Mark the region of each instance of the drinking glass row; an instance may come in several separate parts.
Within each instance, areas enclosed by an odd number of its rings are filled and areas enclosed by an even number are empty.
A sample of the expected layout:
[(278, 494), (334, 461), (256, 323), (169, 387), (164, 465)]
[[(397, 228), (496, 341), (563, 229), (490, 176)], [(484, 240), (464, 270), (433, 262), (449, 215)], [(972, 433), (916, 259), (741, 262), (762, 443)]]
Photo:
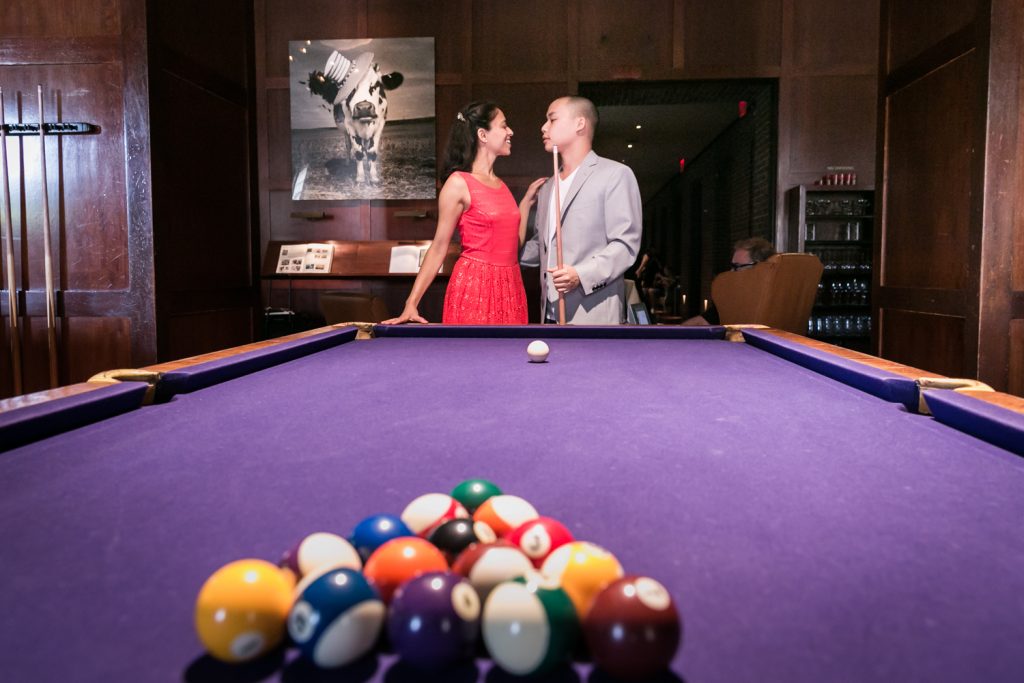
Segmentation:
[(811, 317), (808, 324), (808, 336), (817, 337), (861, 337), (869, 335), (871, 330), (871, 317), (867, 315), (824, 315)]

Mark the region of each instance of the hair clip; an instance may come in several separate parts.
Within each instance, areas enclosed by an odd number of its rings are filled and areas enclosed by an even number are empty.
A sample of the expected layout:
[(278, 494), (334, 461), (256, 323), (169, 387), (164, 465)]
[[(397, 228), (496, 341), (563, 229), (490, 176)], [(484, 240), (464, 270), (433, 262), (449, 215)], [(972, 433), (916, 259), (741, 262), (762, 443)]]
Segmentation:
[(466, 120), (462, 112), (458, 112), (456, 117), (459, 121), (466, 122)]

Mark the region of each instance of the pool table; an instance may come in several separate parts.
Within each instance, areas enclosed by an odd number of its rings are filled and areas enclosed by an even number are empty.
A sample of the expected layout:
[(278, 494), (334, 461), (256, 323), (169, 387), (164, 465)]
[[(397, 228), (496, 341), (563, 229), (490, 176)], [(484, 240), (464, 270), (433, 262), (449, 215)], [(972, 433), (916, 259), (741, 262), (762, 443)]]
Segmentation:
[[(627, 572), (654, 576), (670, 590), (684, 617), (684, 643), (662, 680), (695, 683), (759, 681), (1024, 681), (1024, 417), (1012, 404), (942, 389), (923, 392), (913, 370), (770, 329), (650, 327), (582, 328), (547, 326), (481, 328), (433, 326), (340, 326), (148, 369), (130, 381), (73, 389), (50, 401), (23, 400), (0, 416), (0, 545), (0, 678), (11, 681), (326, 680), (288, 649), (238, 668), (205, 657), (192, 626), (194, 600), (203, 581), (220, 565), (246, 556), (273, 560), (303, 535), (319, 530), (346, 534), (367, 514), (401, 511), (418, 494), (449, 491), (464, 478), (485, 477), (617, 555)], [(385, 652), (363, 659), (329, 680), (402, 682), (419, 678)], [(512, 680), (482, 657), (448, 676), (447, 680)], [(548, 677), (558, 681), (609, 681), (581, 657)], [(546, 363), (528, 363), (525, 346), (534, 338), (548, 341), (551, 355)]]

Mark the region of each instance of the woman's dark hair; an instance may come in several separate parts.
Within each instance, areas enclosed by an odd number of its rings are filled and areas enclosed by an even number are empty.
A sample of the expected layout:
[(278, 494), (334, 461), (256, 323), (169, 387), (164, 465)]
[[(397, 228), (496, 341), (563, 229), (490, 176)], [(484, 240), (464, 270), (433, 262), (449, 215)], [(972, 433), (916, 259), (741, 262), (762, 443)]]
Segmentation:
[(456, 116), (452, 126), (445, 153), (442, 181), (447, 179), (454, 171), (470, 171), (475, 158), (479, 142), (477, 135), (477, 129), (488, 130), (499, 108), (495, 103), (486, 101), (474, 101), (463, 107)]

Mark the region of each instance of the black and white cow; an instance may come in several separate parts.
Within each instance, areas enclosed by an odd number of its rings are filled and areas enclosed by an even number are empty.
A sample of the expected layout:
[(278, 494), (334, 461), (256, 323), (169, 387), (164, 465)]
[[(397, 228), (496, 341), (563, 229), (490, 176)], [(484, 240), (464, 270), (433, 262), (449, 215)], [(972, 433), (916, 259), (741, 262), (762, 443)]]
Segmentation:
[(382, 75), (378, 64), (372, 62), (373, 52), (363, 52), (353, 61), (335, 50), (328, 59), (323, 71), (312, 71), (306, 84), (310, 92), (323, 98), (332, 112), (336, 126), (347, 137), (349, 158), (356, 163), (356, 182), (365, 183), (368, 174), (370, 182), (378, 183), (380, 179), (378, 165), (382, 133), (386, 121), (388, 106), (386, 91), (396, 89), (404, 80), (403, 74), (396, 72)]
[(396, 89), (405, 78), (398, 71), (382, 75), (378, 66), (375, 62), (347, 97), (334, 104), (333, 113), (337, 127), (349, 136), (349, 156), (356, 164), (356, 183), (364, 183), (368, 173), (370, 182), (377, 183), (381, 180), (378, 168), (381, 139), (387, 115), (388, 103), (386, 91)]

